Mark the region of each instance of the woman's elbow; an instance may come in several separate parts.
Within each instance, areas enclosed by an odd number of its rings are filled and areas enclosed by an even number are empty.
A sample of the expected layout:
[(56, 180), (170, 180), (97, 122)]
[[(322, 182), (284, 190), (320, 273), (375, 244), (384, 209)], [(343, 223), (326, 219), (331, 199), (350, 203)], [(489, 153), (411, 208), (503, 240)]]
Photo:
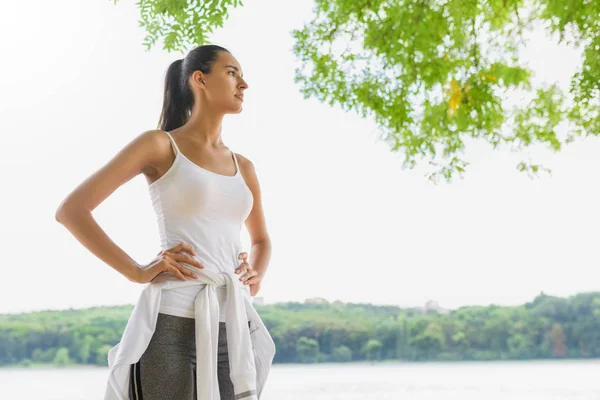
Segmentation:
[(66, 212), (66, 208), (63, 201), (63, 203), (60, 204), (56, 210), (55, 215), (55, 220), (60, 223), (62, 224), (66, 217), (65, 218)]
[(55, 220), (60, 223), (63, 224), (74, 214), (73, 208), (74, 209), (73, 205), (68, 201), (64, 200), (58, 207), (55, 212)]

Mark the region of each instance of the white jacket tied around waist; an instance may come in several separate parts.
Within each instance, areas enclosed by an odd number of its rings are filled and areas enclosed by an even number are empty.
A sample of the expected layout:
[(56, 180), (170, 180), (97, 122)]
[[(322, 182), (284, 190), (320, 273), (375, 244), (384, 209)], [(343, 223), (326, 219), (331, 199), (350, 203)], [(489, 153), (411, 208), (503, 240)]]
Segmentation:
[(217, 373), (218, 338), (219, 330), (219, 307), (216, 290), (219, 286), (227, 286), (226, 319), (226, 327), (230, 372), (230, 377), (234, 387), (236, 400), (258, 400), (267, 379), (276, 350), (273, 340), (251, 302), (250, 289), (239, 280), (239, 275), (227, 272), (218, 273), (204, 269), (195, 269), (198, 279), (176, 280), (161, 273), (144, 288), (131, 314), (119, 343), (108, 352), (109, 376), (104, 400), (129, 400), (130, 365), (138, 362), (146, 349), (155, 330), (162, 291), (193, 285), (204, 285), (195, 299), (195, 319), (197, 400), (220, 400)]

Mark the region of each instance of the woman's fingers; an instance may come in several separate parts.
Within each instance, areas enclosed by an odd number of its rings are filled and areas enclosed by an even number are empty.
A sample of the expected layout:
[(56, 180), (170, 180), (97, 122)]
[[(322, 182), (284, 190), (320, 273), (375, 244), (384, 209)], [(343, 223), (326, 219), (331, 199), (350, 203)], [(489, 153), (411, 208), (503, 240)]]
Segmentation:
[(243, 284), (250, 285), (260, 284), (262, 277), (260, 276), (259, 275), (257, 271), (253, 270), (253, 275), (248, 278)]
[(257, 276), (250, 279), (243, 283), (250, 285), (256, 284), (260, 282), (260, 280)]
[(179, 279), (185, 280), (185, 276), (188, 276), (192, 278), (197, 279), (198, 277), (192, 272), (187, 269), (181, 265), (174, 259), (173, 255), (170, 257), (164, 257), (167, 262), (167, 267), (168, 271), (174, 273)]
[(247, 279), (252, 275), (253, 270), (249, 268), (246, 269), (247, 272), (242, 276), (240, 278), (241, 281), (245, 281)]
[[(234, 272), (237, 274), (241, 274), (247, 270), (244, 268), (237, 268), (239, 269)], [(241, 281), (243, 276), (242, 276), (238, 279)]]
[(183, 280), (185, 281), (186, 279), (184, 275), (180, 269), (176, 267), (172, 266), (171, 267), (170, 272), (171, 272), (177, 277), (181, 280)]
[(199, 261), (192, 257), (184, 254), (172, 254), (172, 258), (179, 262), (184, 262), (188, 264), (193, 265), (201, 269), (205, 267), (199, 262)]
[(191, 277), (189, 278), (197, 279), (197, 276), (192, 272), (188, 270), (180, 265), (176, 263), (173, 263), (169, 265), (172, 269), (172, 271), (179, 279), (184, 280), (186, 280), (186, 276)]
[[(253, 270), (250, 265), (247, 261), (248, 253), (246, 252), (242, 252), (238, 255), (238, 259), (242, 259), (244, 261), (238, 267), (235, 271), (236, 274), (242, 274), (244, 275), (239, 278), (242, 282), (247, 279), (251, 276), (250, 271), (254, 271)], [(242, 273), (245, 271), (249, 271), (244, 274)]]
[(193, 265), (201, 269), (205, 268), (200, 262), (191, 256), (184, 254), (180, 252), (185, 251), (189, 253), (189, 254), (196, 255), (195, 251), (188, 245), (184, 243), (181, 243), (176, 246), (168, 250), (165, 254), (167, 254), (176, 261), (180, 262), (184, 262), (188, 264)]
[(257, 271), (256, 271), (253, 269), (248, 269), (248, 272), (241, 277), (240, 279), (242, 282), (246, 282), (249, 279), (258, 275)]
[(251, 270), (251, 269), (250, 265), (246, 262), (243, 262), (243, 263), (239, 265), (237, 269), (235, 271), (236, 274), (240, 274), (245, 271)]
[(196, 255), (196, 253), (194, 249), (192, 247), (185, 243), (182, 242), (177, 245), (173, 247), (173, 248), (169, 250), (174, 253), (178, 253), (182, 251), (185, 251), (189, 253), (189, 254)]

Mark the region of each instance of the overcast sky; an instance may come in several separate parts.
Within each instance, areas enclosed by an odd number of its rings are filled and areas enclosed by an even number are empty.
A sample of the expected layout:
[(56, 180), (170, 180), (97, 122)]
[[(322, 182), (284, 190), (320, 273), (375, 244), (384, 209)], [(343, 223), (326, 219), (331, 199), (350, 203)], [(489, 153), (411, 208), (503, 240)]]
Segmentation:
[[(224, 28), (212, 36), (212, 43), (227, 47), (239, 61), (249, 85), (242, 114), (225, 116), (223, 131), (225, 144), (254, 162), (263, 192), (263, 204), (273, 245), (272, 259), (260, 293), (268, 303), (318, 297), (349, 302), (419, 306), (432, 299), (451, 309), (464, 305), (520, 304), (531, 300), (542, 291), (559, 297), (600, 289), (598, 239), (600, 192), (600, 140), (580, 140), (557, 155), (542, 148), (531, 152), (533, 159), (553, 169), (553, 176), (531, 180), (514, 166), (529, 153), (494, 152), (486, 143), (469, 142), (465, 158), (471, 164), (464, 179), (436, 186), (424, 179), (426, 169), (402, 170), (402, 158), (376, 139), (376, 124), (313, 99), (304, 100), (292, 78), (298, 65), (291, 50), (293, 42), (289, 32), (311, 19), (313, 1), (276, 2), (272, 1), (251, 2), (233, 11)], [(143, 286), (131, 282), (86, 250), (54, 217), (55, 209), (67, 194), (141, 132), (156, 128), (162, 102), (164, 74), (169, 64), (183, 54), (165, 52), (160, 45), (147, 52), (142, 44), (145, 32), (138, 26), (139, 12), (131, 2), (35, 1), (6, 3), (0, 16), (2, 150), (1, 243), (3, 284), (0, 293), (0, 313), (135, 303)], [(144, 178), (140, 175), (119, 189), (93, 212), (95, 217), (112, 239), (141, 264), (150, 261), (160, 249), (158, 229)], [(559, 82), (565, 88), (579, 61), (579, 54), (537, 34), (524, 55), (540, 81)], [(242, 237), (247, 252), (250, 238), (244, 228)]]

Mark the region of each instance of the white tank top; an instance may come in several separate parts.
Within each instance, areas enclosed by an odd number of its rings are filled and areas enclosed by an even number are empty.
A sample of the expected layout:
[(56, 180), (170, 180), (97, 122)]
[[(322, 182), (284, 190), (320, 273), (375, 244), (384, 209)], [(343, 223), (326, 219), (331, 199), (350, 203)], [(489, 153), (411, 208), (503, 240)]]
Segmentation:
[[(196, 252), (195, 258), (208, 270), (216, 272), (233, 272), (243, 261), (237, 257), (242, 250), (240, 234), (241, 229), (253, 206), (253, 197), (240, 172), (236, 155), (232, 152), (237, 174), (231, 176), (219, 174), (200, 167), (182, 154), (170, 133), (165, 131), (171, 141), (175, 154), (175, 158), (170, 168), (157, 180), (149, 184), (149, 192), (157, 217), (162, 249), (166, 250), (182, 242), (189, 244)], [(194, 318), (194, 299), (203, 286), (192, 286), (162, 291), (159, 312), (182, 317)], [(226, 287), (218, 287), (217, 292), (220, 309), (219, 321), (225, 321), (224, 309), (226, 298)], [(193, 271), (198, 270), (195, 266), (182, 262), (181, 265)]]

